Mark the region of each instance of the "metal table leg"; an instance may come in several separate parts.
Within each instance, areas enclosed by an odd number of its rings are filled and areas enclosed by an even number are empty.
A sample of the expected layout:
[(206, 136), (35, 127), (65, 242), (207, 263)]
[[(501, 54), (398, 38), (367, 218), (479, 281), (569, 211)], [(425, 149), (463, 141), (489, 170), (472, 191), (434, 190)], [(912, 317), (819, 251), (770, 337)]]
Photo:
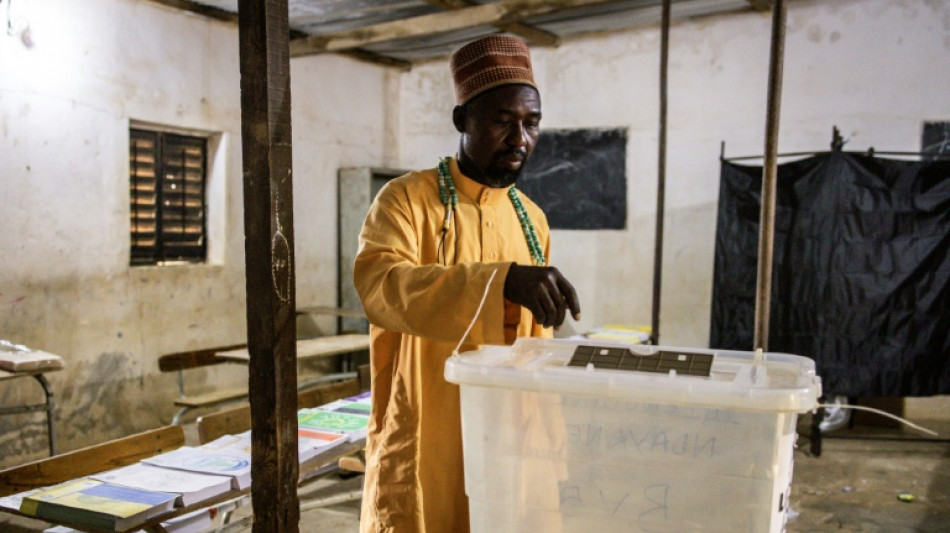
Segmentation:
[(47, 420), (47, 431), (50, 456), (56, 455), (56, 440), (53, 415), (54, 415), (54, 395), (45, 376), (41, 373), (37, 374), (31, 374), (42, 387), (46, 397), (45, 403), (19, 406), (13, 407), (0, 407), (0, 415), (13, 414), (20, 414), (45, 411)]
[(43, 374), (37, 374), (33, 377), (39, 382), (43, 389), (46, 396), (46, 401), (45, 408), (47, 420), (48, 444), (49, 444), (50, 456), (56, 455), (56, 440), (54, 422), (54, 395), (50, 387), (48, 382)]

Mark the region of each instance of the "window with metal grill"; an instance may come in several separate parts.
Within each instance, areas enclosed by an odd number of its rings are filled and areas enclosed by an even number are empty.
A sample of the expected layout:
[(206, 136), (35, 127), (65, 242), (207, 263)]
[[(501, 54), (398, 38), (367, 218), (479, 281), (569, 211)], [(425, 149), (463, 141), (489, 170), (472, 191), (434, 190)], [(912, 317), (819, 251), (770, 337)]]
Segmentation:
[(130, 129), (130, 167), (131, 265), (160, 265), (180, 263), (200, 263), (205, 261), (206, 252), (205, 197), (207, 142), (205, 138), (138, 129)]

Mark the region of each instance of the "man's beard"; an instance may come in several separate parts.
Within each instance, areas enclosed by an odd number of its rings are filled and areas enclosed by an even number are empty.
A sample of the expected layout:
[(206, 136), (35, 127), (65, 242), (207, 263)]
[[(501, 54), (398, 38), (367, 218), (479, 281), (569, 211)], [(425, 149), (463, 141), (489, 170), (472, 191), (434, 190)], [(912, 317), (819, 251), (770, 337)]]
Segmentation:
[[(515, 184), (523, 172), (527, 161), (527, 155), (524, 155), (521, 163), (517, 169), (513, 170), (506, 168), (501, 165), (491, 165), (485, 172), (486, 185), (495, 188), (506, 188)], [(506, 152), (498, 155), (498, 159), (503, 159), (513, 152)], [(520, 151), (512, 151), (516, 154)]]

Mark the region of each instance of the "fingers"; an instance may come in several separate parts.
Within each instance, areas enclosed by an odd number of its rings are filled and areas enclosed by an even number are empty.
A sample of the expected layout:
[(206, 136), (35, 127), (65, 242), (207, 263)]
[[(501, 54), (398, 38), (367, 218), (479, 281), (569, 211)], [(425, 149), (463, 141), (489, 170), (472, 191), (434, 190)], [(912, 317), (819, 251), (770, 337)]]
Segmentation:
[(539, 298), (545, 311), (545, 321), (538, 320), (546, 327), (552, 327), (559, 328), (563, 323), (569, 307), (575, 319), (579, 316), (579, 306), (574, 288), (555, 267), (549, 267), (547, 271)]
[(504, 296), (511, 301), (519, 304), (530, 310), (536, 321), (544, 327), (561, 327), (569, 309), (575, 321), (580, 319), (580, 306), (575, 290), (568, 280), (554, 267), (537, 267), (512, 264), (505, 282)]
[(550, 285), (546, 281), (540, 288), (537, 294), (537, 303), (542, 313), (535, 313), (535, 316), (539, 323), (545, 327), (558, 326), (563, 322), (564, 314), (564, 306), (557, 303), (560, 299), (558, 294), (552, 294)]
[(534, 317), (536, 321), (544, 327), (549, 327), (547, 323), (547, 310), (544, 305), (541, 298), (538, 298), (528, 307)]
[(576, 321), (580, 320), (580, 305), (574, 287), (569, 283), (567, 279), (562, 276), (560, 276), (558, 280), (558, 285), (559, 291), (564, 298), (565, 303), (570, 310), (573, 318)]

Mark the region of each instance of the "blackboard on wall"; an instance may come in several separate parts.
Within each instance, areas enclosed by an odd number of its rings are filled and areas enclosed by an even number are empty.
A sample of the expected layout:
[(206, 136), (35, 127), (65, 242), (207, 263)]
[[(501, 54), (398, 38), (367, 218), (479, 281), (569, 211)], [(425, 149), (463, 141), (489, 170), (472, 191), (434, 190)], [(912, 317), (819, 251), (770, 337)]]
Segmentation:
[[(940, 153), (943, 157), (950, 155), (950, 122), (925, 122), (922, 135), (922, 153), (935, 156)], [(935, 160), (936, 157), (927, 158), (926, 155), (924, 160)]]
[(517, 187), (543, 209), (552, 229), (622, 229), (626, 228), (627, 208), (626, 152), (627, 134), (625, 129), (568, 129), (542, 131), (537, 145), (517, 183)]

